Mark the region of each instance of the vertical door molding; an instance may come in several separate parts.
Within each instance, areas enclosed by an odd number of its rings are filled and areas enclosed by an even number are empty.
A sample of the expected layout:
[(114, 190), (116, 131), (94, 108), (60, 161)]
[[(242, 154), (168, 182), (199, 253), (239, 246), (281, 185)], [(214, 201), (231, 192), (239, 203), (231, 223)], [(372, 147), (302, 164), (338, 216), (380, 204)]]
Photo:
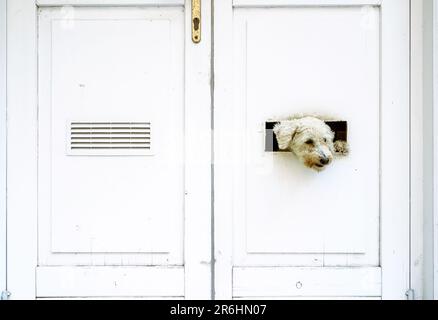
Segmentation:
[(433, 189), (434, 187), (433, 196), (433, 208), (434, 213), (433, 222), (433, 264), (434, 299), (438, 299), (438, 205), (437, 201), (438, 197), (438, 153), (437, 155), (438, 147), (438, 6), (435, 1), (433, 4), (434, 8), (433, 27), (433, 99), (433, 114), (434, 119), (433, 130), (433, 154), (434, 162), (433, 167), (434, 175)]
[(37, 244), (35, 240), (37, 236), (37, 97), (37, 91), (36, 26), (37, 8), (34, 1), (26, 0), (8, 1), (7, 13), (8, 17), (7, 26), (7, 85), (7, 123), (8, 127), (7, 146), (8, 207), (8, 221), (7, 228), (15, 232), (8, 232), (7, 243), (8, 261), (8, 289), (12, 294), (11, 298), (30, 299), (35, 299), (35, 267), (37, 263)]
[[(409, 286), (409, 257), (410, 194), (409, 189), (410, 178), (409, 174), (410, 158), (409, 138), (410, 116), (410, 27), (409, 23), (410, 7), (410, 0), (383, 0), (382, 5), (381, 74), (381, 121), (382, 125), (381, 132), (381, 253), (382, 279), (382, 299), (405, 299), (405, 293)], [(390, 120), (397, 114), (397, 121)], [(397, 161), (393, 163), (396, 156)]]
[(410, 269), (410, 288), (414, 290), (416, 299), (422, 300), (423, 296), (423, 214), (424, 210), (423, 201), (423, 174), (424, 146), (423, 141), (424, 137), (423, 132), (424, 120), (423, 109), (423, 1), (411, 1), (411, 61), (411, 141), (410, 145), (411, 161), (411, 235), (410, 240), (411, 246)]
[(186, 0), (185, 12), (186, 16), (185, 25), (186, 60), (185, 67), (186, 76), (185, 114), (186, 154), (185, 173), (186, 185), (184, 234), (185, 234), (184, 254), (185, 258), (185, 299), (206, 299), (212, 296), (211, 287), (212, 283), (211, 276), (212, 272), (211, 233), (211, 160), (211, 85), (211, 0), (202, 0), (201, 8), (202, 40), (196, 44), (192, 42), (191, 31), (191, 0)]
[(232, 203), (233, 191), (230, 185), (233, 176), (232, 169), (232, 145), (228, 143), (233, 131), (232, 115), (233, 101), (232, 81), (233, 33), (233, 0), (227, 0), (215, 1), (214, 8), (214, 73), (214, 146), (215, 150), (214, 155), (215, 172), (214, 187), (215, 196), (214, 207), (214, 219), (215, 231), (214, 235), (215, 249), (215, 271), (214, 275), (215, 287), (215, 299), (230, 299), (232, 295), (232, 258), (233, 234)]
[(6, 12), (7, 8), (6, 4), (7, 0), (0, 0), (0, 293), (6, 289), (6, 31)]

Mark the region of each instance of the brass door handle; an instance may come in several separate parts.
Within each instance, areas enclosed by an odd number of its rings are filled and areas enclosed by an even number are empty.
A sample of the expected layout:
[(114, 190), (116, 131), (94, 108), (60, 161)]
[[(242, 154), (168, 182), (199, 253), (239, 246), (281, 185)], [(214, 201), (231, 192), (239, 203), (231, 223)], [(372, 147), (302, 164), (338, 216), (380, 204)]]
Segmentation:
[(195, 43), (199, 43), (201, 40), (201, 0), (192, 0), (191, 2), (192, 6), (191, 8), (192, 28), (192, 41)]

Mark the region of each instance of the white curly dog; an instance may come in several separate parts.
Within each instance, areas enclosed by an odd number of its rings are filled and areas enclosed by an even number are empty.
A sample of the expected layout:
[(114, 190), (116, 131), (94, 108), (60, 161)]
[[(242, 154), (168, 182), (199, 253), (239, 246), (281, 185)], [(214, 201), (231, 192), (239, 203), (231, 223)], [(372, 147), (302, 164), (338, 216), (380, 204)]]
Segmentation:
[(332, 162), (335, 156), (344, 156), (348, 154), (349, 148), (346, 141), (334, 141), (335, 134), (331, 129), (324, 121), (321, 117), (313, 116), (296, 116), (280, 122), (274, 126), (274, 131), (280, 150), (285, 150), (290, 151), (295, 154), (302, 163), (307, 167), (317, 171), (322, 171)]

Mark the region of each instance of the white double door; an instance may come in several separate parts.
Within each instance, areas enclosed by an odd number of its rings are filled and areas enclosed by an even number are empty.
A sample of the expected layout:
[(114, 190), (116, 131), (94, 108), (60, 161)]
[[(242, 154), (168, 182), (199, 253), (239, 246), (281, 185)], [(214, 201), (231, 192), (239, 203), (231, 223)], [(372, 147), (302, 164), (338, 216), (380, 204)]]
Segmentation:
[[(228, 0), (214, 1), (214, 43), (212, 47), (211, 1), (201, 0), (201, 42), (192, 43), (191, 0), (96, 1), (95, 6), (84, 6), (85, 1), (38, 1), (37, 21), (29, 21), (28, 31), (37, 28), (35, 42), (26, 37), (11, 46), (19, 54), (10, 60), (9, 71), (18, 70), (20, 61), (33, 61), (19, 48), (36, 43), (37, 67), (25, 76), (36, 79), (37, 101), (18, 106), (20, 79), (8, 86), (11, 98), (8, 142), (8, 289), (14, 298), (288, 298), (403, 298), (409, 284), (409, 1), (392, 0), (374, 1), (300, 1)], [(301, 166), (292, 155), (264, 152), (265, 121), (300, 112), (321, 112), (348, 122), (348, 139), (353, 152), (319, 175)], [(11, 1), (9, 13), (31, 17), (35, 6), (29, 1)], [(21, 27), (13, 21), (9, 32), (18, 34)], [(24, 164), (30, 183), (20, 173)]]

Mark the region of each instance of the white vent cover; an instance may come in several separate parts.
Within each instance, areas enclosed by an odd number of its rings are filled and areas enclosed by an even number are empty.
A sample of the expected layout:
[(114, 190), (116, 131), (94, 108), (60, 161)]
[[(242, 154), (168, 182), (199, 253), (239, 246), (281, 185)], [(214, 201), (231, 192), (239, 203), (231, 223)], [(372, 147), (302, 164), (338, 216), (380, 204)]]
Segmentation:
[(69, 134), (68, 154), (73, 155), (151, 155), (151, 122), (75, 122), (68, 122), (68, 136)]

